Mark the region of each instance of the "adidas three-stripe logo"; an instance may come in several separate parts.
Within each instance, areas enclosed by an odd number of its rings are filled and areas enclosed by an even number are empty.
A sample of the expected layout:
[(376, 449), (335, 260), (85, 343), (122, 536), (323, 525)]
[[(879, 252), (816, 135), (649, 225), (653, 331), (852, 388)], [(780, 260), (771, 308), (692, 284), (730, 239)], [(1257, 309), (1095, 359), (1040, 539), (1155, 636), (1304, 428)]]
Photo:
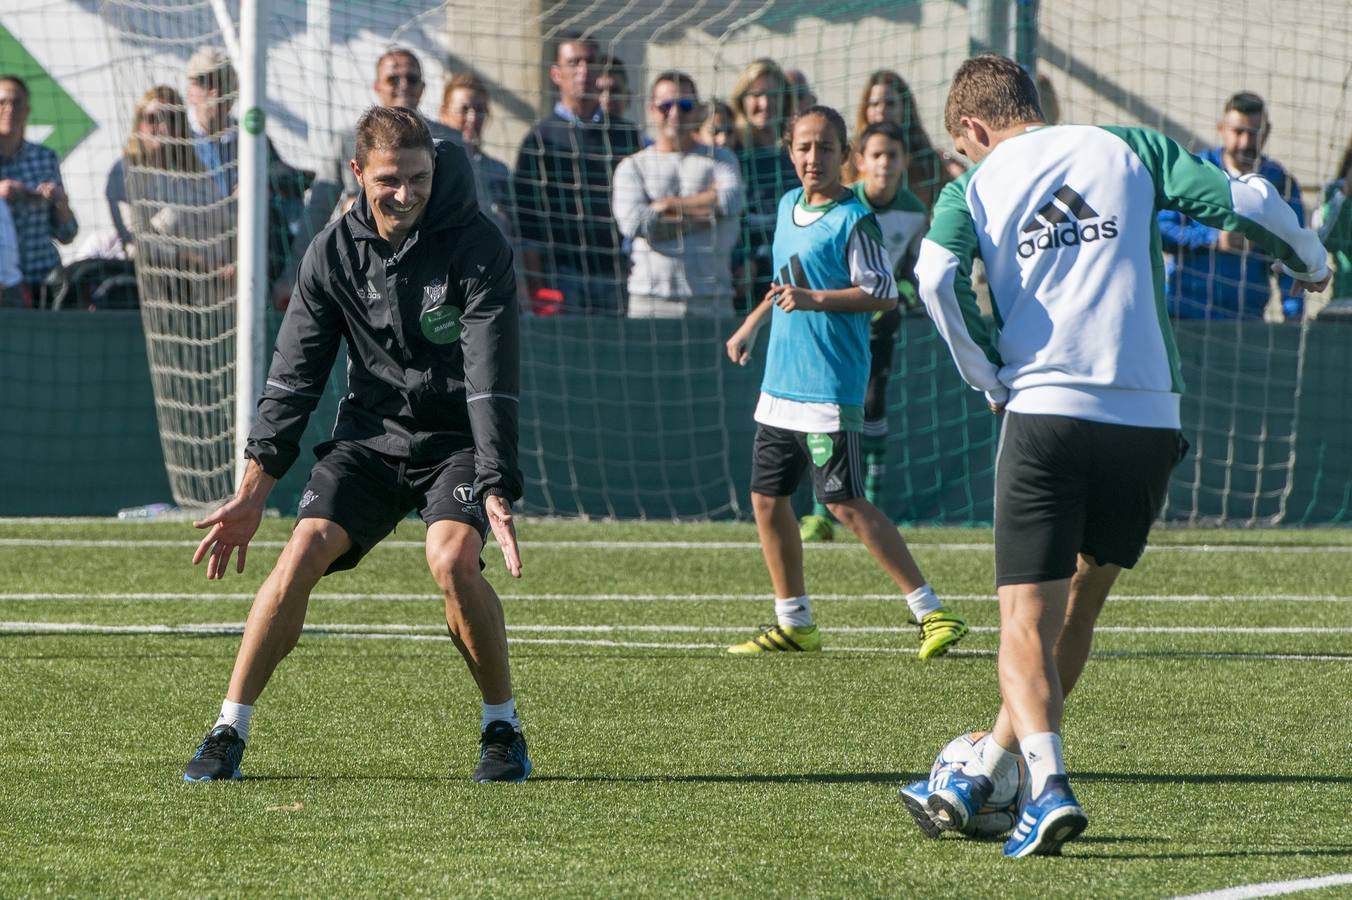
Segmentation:
[(1055, 200), (1060, 200), (1068, 211), (1078, 220), (1085, 220), (1099, 217), (1098, 213), (1089, 205), (1079, 193), (1065, 184), (1053, 194), (1053, 200), (1047, 202), (1022, 229), (1023, 234), (1037, 232), (1048, 226), (1056, 226), (1070, 221), (1065, 212), (1056, 204)]
[(1071, 247), (1117, 237), (1119, 232), (1116, 217), (1103, 218), (1084, 198), (1079, 192), (1066, 184), (1054, 191), (1052, 196), (1021, 229), (1021, 234), (1027, 236), (1018, 242), (1017, 251), (1020, 258), (1027, 259), (1042, 251)]

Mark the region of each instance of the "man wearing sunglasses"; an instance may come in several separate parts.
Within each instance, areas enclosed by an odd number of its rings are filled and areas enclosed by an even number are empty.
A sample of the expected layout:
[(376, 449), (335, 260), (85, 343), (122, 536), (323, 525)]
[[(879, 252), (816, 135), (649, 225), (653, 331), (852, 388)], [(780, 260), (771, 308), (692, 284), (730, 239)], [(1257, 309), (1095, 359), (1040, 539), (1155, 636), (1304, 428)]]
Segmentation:
[(731, 252), (737, 238), (738, 220), (743, 207), (743, 192), (737, 159), (731, 152), (696, 142), (705, 112), (692, 79), (684, 73), (671, 71), (658, 75), (651, 89), (648, 111), (655, 138), (653, 145), (621, 161), (615, 172), (613, 207), (620, 232), (632, 242), (628, 316), (632, 318), (712, 317), (732, 314)]
[[(411, 50), (396, 47), (387, 51), (377, 60), (372, 90), (380, 105), (388, 108), (401, 107), (417, 111), (426, 86), (420, 61)], [(344, 209), (348, 208), (360, 193), (361, 189), (347, 164), (355, 155), (355, 136), (347, 136), (340, 165), (343, 185)], [(423, 116), (433, 140), (442, 140), (462, 144), (460, 133), (435, 120)]]

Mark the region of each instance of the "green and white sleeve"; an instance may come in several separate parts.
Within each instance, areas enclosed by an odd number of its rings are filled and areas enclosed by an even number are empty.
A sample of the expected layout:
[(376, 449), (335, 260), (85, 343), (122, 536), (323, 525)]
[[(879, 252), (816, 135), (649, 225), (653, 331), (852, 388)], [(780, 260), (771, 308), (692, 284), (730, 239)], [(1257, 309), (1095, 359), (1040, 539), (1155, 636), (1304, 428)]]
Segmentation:
[(949, 348), (960, 374), (969, 385), (984, 392), (991, 403), (1005, 403), (1010, 393), (998, 376), (1002, 361), (992, 333), (977, 304), (971, 278), (973, 261), (980, 253), (974, 221), (966, 200), (966, 188), (970, 174), (944, 186), (936, 203), (930, 230), (922, 242), (915, 270), (919, 293), (927, 311)]
[(847, 241), (845, 255), (845, 262), (853, 285), (862, 289), (872, 296), (881, 299), (892, 299), (897, 297), (897, 289), (889, 266), (881, 232), (875, 218), (871, 214), (856, 223)]
[(1327, 276), (1329, 269), (1326, 251), (1314, 230), (1302, 226), (1281, 194), (1270, 182), (1256, 174), (1232, 178), (1215, 165), (1198, 159), (1167, 137), (1151, 129), (1123, 127), (1104, 127), (1125, 142), (1149, 170), (1155, 183), (1157, 208), (1174, 210), (1214, 228), (1240, 233), (1279, 260), (1287, 274), (1300, 280), (1317, 281)]

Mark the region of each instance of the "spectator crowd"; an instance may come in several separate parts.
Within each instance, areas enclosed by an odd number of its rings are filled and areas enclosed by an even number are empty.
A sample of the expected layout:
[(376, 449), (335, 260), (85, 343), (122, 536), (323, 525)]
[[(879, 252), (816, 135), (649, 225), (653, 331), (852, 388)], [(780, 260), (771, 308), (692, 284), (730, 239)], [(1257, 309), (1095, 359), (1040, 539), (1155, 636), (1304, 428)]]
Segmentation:
[[(515, 247), (524, 309), (536, 315), (579, 314), (657, 318), (732, 316), (749, 312), (771, 287), (773, 231), (779, 199), (798, 184), (783, 133), (795, 113), (818, 103), (806, 73), (763, 57), (742, 69), (727, 100), (706, 96), (684, 71), (662, 71), (644, 88), (644, 123), (625, 118), (635, 90), (625, 63), (582, 34), (566, 34), (553, 44), (548, 74), (558, 97), (522, 138), (514, 160), (497, 160), (484, 149), (483, 135), (494, 109), (490, 88), (468, 70), (449, 76), (429, 127), (434, 138), (462, 144), (473, 165), (479, 206)], [(138, 270), (140, 290), (189, 303), (233, 294), (239, 125), (231, 112), (237, 89), (235, 72), (223, 51), (202, 47), (187, 62), (183, 92), (170, 85), (151, 86), (137, 101), (124, 150), (107, 175), (106, 196), (120, 252)], [(49, 307), (64, 272), (56, 245), (72, 243), (78, 229), (53, 151), (24, 138), (31, 97), (22, 77), (0, 73), (0, 307)], [(1166, 211), (1157, 224), (1169, 262), (1165, 278), (1170, 316), (1182, 319), (1262, 319), (1279, 293), (1282, 317), (1293, 321), (1304, 316), (1304, 297), (1270, 272), (1272, 260), (1245, 238), (1242, 228), (1221, 231)], [(358, 190), (347, 161), (353, 153), (349, 134), (338, 173), (329, 179), (292, 167), (268, 144), (268, 268), (273, 304), (284, 309), (304, 247), (325, 223), (349, 207)], [(888, 122), (901, 134), (902, 184), (928, 214), (944, 184), (962, 174), (966, 164), (931, 142), (910, 86), (895, 70), (869, 74), (858, 95), (850, 140), (857, 145), (868, 130)], [(1262, 97), (1241, 91), (1227, 100), (1217, 126), (1218, 146), (1198, 154), (1237, 178), (1256, 173), (1273, 183), (1304, 223), (1300, 186), (1282, 165), (1262, 153), (1273, 124)], [(1336, 263), (1335, 297), (1352, 302), (1352, 147), (1351, 143), (1313, 218)], [(412, 51), (395, 47), (375, 61), (372, 93), (381, 106), (420, 109), (426, 84), (422, 63)], [(862, 145), (845, 155), (843, 183), (863, 184)], [(1054, 124), (1059, 106), (1044, 75), (1037, 81)]]

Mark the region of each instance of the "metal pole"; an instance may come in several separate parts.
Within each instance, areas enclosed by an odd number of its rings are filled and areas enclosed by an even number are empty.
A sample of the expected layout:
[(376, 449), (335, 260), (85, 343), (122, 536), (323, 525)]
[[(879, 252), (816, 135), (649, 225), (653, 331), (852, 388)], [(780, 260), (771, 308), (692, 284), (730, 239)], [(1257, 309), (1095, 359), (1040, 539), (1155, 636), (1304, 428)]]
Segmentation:
[(241, 51), (239, 39), (230, 16), (228, 7), (225, 0), (211, 0), (210, 6), (217, 22), (227, 54), (235, 63), (237, 71), (240, 67), (239, 62)]
[(268, 295), (266, 251), (267, 203), (267, 148), (265, 132), (265, 67), (266, 41), (259, 26), (259, 0), (242, 0), (239, 35), (240, 53), (237, 67), (240, 79), (239, 164), (237, 198), (238, 210), (235, 399), (235, 441), (236, 485), (242, 479), (245, 463), (243, 451), (255, 418), (256, 404), (261, 391), (260, 362), (263, 357), (264, 298)]
[(1039, 0), (1017, 0), (1013, 14), (1015, 20), (1013, 24), (1013, 59), (1031, 75), (1035, 74), (1037, 55)]
[(335, 123), (334, 73), (332, 64), (333, 54), (331, 31), (331, 0), (306, 0), (307, 50), (312, 54), (306, 63), (308, 69), (320, 72), (319, 99), (310, 127), (309, 148), (317, 171), (327, 172), (346, 163), (342, 158), (342, 140)]
[(1011, 57), (1031, 74), (1034, 70), (1037, 56), (1037, 36), (1039, 0), (968, 0), (969, 30), (969, 53), (973, 55), (980, 53), (995, 53)]
[(992, 53), (1008, 55), (1010, 51), (1009, 23), (1011, 18), (1010, 0), (969, 0), (968, 5), (969, 27), (969, 54)]

